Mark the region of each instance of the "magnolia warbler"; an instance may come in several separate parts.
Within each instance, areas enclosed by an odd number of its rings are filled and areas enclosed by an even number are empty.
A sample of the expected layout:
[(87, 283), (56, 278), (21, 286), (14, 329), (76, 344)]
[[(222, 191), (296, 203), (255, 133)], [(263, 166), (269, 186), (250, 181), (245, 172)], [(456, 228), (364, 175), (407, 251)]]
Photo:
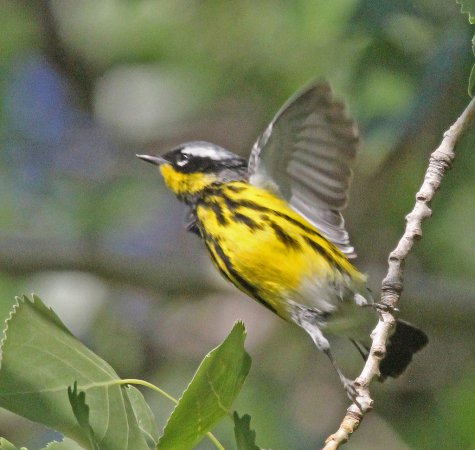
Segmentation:
[[(297, 324), (309, 334), (318, 348), (328, 356), (350, 396), (354, 393), (352, 382), (344, 376), (334, 360), (325, 332), (349, 337), (362, 355), (367, 356), (370, 329), (375, 323), (375, 305), (366, 286), (366, 277), (348, 261), (357, 256), (350, 243), (341, 212), (346, 205), (351, 174), (351, 164), (356, 154), (359, 138), (355, 123), (347, 116), (344, 104), (333, 99), (330, 86), (324, 81), (306, 87), (288, 100), (253, 146), (249, 161), (212, 143), (197, 141), (185, 143), (161, 156), (136, 155), (142, 159), (158, 166), (168, 188), (189, 206), (187, 229), (203, 239), (214, 265), (224, 277), (245, 293), (285, 320)], [(380, 367), (381, 379), (399, 376), (411, 361), (412, 355), (427, 344), (425, 333), (409, 324), (398, 320)]]

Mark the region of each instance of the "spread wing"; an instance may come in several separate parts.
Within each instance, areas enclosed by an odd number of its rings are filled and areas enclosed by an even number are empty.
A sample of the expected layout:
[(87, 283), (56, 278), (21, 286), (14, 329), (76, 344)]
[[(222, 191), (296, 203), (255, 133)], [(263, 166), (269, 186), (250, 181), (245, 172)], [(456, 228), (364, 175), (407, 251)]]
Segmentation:
[(347, 116), (344, 104), (333, 99), (329, 83), (321, 82), (309, 86), (289, 99), (254, 145), (249, 162), (250, 182), (261, 187), (274, 187), (287, 200), (292, 208), (307, 219), (328, 239), (344, 252), (348, 258), (357, 257), (350, 243), (341, 212), (347, 204), (349, 186), (352, 174), (350, 166), (356, 154), (359, 141), (357, 128), (353, 120)]

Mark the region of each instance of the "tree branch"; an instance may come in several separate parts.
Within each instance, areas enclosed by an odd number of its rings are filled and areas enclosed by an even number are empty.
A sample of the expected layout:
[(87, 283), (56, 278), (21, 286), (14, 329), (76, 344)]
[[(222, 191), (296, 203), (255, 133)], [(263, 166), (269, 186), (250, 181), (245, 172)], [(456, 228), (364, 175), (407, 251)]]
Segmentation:
[(354, 382), (357, 392), (357, 397), (347, 410), (346, 414), (338, 430), (327, 438), (323, 450), (332, 450), (337, 449), (343, 444), (347, 442), (351, 435), (358, 427), (365, 414), (373, 408), (373, 401), (370, 395), (369, 386), (374, 377), (378, 377), (380, 362), (384, 358), (386, 350), (386, 342), (391, 330), (395, 324), (395, 317), (394, 312), (403, 289), (403, 269), (405, 260), (415, 242), (422, 237), (422, 221), (431, 216), (430, 202), (437, 191), (445, 174), (451, 167), (455, 155), (454, 150), (455, 146), (464, 133), (471, 125), (475, 117), (475, 97), (453, 125), (446, 131), (439, 147), (432, 153), (422, 186), (416, 196), (416, 203), (412, 211), (406, 217), (406, 224), (405, 231), (396, 248), (389, 255), (389, 265), (387, 274), (382, 283), (382, 290), (381, 303), (388, 307), (387, 311), (380, 312), (380, 318), (376, 327), (372, 333), (372, 344), (369, 356), (361, 373)]

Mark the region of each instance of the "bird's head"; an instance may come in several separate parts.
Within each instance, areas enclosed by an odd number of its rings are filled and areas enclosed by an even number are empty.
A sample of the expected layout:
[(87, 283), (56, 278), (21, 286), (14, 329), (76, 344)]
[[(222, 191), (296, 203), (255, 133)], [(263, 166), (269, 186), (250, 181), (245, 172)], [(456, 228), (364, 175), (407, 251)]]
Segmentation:
[(141, 159), (158, 166), (168, 188), (184, 201), (193, 201), (207, 188), (213, 184), (247, 179), (247, 160), (212, 143), (197, 141), (183, 144), (161, 156), (136, 155)]

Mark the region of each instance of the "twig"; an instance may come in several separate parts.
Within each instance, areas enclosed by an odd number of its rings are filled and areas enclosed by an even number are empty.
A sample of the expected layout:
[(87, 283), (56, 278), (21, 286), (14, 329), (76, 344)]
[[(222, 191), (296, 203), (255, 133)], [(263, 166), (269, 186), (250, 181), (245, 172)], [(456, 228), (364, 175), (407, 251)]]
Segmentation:
[(455, 146), (464, 133), (471, 125), (475, 117), (475, 97), (453, 125), (445, 132), (441, 143), (437, 149), (432, 153), (422, 186), (416, 196), (416, 203), (412, 211), (406, 217), (406, 224), (405, 231), (395, 250), (390, 253), (388, 272), (382, 283), (382, 290), (381, 303), (390, 307), (388, 311), (381, 312), (379, 321), (372, 333), (372, 344), (369, 356), (361, 373), (354, 382), (357, 390), (357, 397), (347, 410), (346, 414), (338, 430), (327, 438), (323, 450), (332, 450), (337, 449), (343, 444), (347, 442), (351, 435), (358, 427), (365, 414), (373, 408), (373, 401), (370, 395), (369, 386), (372, 380), (379, 375), (379, 365), (385, 355), (387, 338), (395, 324), (395, 316), (391, 309), (396, 307), (403, 288), (403, 269), (405, 260), (415, 242), (422, 237), (422, 221), (431, 216), (430, 202), (438, 189), (445, 173), (450, 169), (455, 156), (454, 150)]

